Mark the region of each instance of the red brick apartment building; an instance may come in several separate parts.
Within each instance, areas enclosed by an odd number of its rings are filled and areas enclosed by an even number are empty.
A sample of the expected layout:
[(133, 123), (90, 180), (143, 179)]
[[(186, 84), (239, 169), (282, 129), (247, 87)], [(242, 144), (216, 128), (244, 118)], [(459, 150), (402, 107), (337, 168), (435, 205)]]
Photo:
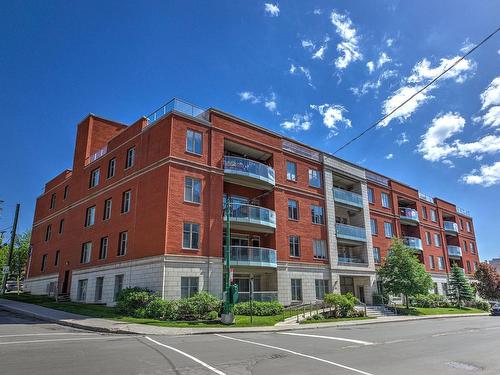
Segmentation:
[(257, 300), (280, 300), (284, 304), (315, 301), (329, 291), (352, 292), (368, 303), (377, 287), (375, 268), (387, 251), (392, 236), (402, 237), (415, 250), (437, 283), (436, 292), (442, 293), (451, 262), (456, 262), (470, 274), (479, 262), (471, 218), (452, 204), (420, 194), (417, 190), (302, 144), (216, 109), (203, 110), (175, 99), (129, 126), (90, 114), (78, 124), (73, 166), (47, 183), (43, 194), (37, 199), (32, 234), (32, 247), (26, 289), (36, 294), (62, 294), (76, 301), (113, 303), (117, 292), (128, 286), (148, 287), (169, 299), (187, 297), (203, 289), (221, 297), (223, 289), (225, 230), (224, 202), (230, 197), (231, 255), (234, 282), (239, 285), (240, 299), (248, 299), (251, 278)]

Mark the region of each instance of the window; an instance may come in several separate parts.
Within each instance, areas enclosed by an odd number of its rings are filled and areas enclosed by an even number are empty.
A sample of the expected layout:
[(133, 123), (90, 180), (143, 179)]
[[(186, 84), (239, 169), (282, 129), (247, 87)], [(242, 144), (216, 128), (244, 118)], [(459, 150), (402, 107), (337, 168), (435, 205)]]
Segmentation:
[(433, 255), (429, 255), (429, 265), (430, 269), (434, 269), (435, 268), (434, 257)]
[(113, 300), (116, 301), (116, 298), (123, 288), (123, 285), (124, 275), (122, 274), (118, 275), (115, 275), (114, 292), (114, 296)]
[(64, 188), (63, 198), (64, 200), (67, 199), (69, 191), (69, 185), (66, 185)]
[(61, 219), (59, 223), (59, 234), (62, 234), (64, 229), (64, 219)]
[(312, 219), (312, 223), (317, 224), (324, 224), (324, 212), (323, 207), (318, 206), (314, 205), (311, 205), (311, 211)]
[(460, 219), (459, 218), (460, 230), (463, 230), (463, 221), (464, 220)]
[(113, 177), (115, 176), (116, 164), (116, 158), (113, 158), (109, 160), (108, 164), (107, 177), (108, 179)]
[(290, 161), (286, 161), (287, 180), (294, 181), (298, 180), (297, 179), (297, 167), (296, 163)]
[(290, 254), (291, 257), (300, 257), (300, 238), (297, 236), (289, 236), (289, 240)]
[(392, 223), (388, 222), (384, 222), (384, 231), (385, 237), (390, 238), (394, 237), (393, 236), (393, 230)]
[(430, 246), (431, 244), (431, 236), (430, 232), (425, 232), (426, 245)]
[(95, 301), (98, 302), (102, 300), (103, 289), (103, 285), (104, 277), (98, 277), (96, 278), (95, 297)]
[(326, 242), (327, 241), (321, 240), (313, 240), (313, 257), (317, 259), (327, 259)]
[(125, 255), (127, 251), (128, 241), (128, 232), (126, 231), (119, 233), (119, 240), (117, 256), (123, 256)]
[(431, 221), (436, 222), (437, 222), (437, 220), (436, 211), (434, 209), (430, 209), (430, 213)]
[(466, 228), (467, 232), (471, 232), (471, 227), (470, 222), (466, 221)]
[(372, 235), (377, 235), (378, 233), (377, 220), (372, 218), (370, 220), (371, 231)]
[(465, 252), (469, 252), (468, 251), (467, 243), (464, 239), (463, 244), (463, 248)]
[(184, 223), (183, 228), (183, 248), (188, 249), (199, 249), (199, 224), (191, 223)]
[(55, 255), (54, 266), (58, 266), (59, 265), (60, 257), (60, 250), (57, 250)]
[(433, 284), (433, 292), (434, 294), (438, 294), (438, 285), (435, 281)]
[(86, 299), (87, 285), (88, 279), (81, 279), (83, 280), (78, 280), (77, 296), (77, 300), (80, 301), (85, 301)]
[(81, 256), (80, 263), (89, 263), (90, 261), (91, 256), (92, 244), (91, 242), (87, 242), (82, 244)]
[(439, 234), (435, 233), (434, 234), (434, 245), (437, 247), (441, 247), (441, 239)]
[(299, 218), (298, 203), (297, 201), (292, 199), (288, 199), (288, 218), (292, 220), (298, 220)]
[(55, 208), (56, 202), (56, 195), (54, 192), (51, 196), (49, 209), (51, 209)]
[(309, 169), (309, 185), (312, 187), (320, 188), (321, 186), (321, 178), (320, 171), (317, 170)]
[(316, 299), (318, 300), (322, 300), (324, 299), (324, 295), (329, 292), (328, 280), (320, 279), (316, 279), (315, 281)]
[(107, 257), (108, 250), (109, 238), (107, 237), (102, 237), (100, 241), (99, 258), (101, 260), (106, 259)]
[(181, 277), (181, 298), (189, 298), (193, 296), (198, 293), (199, 283), (199, 278), (197, 277)]
[(424, 206), (422, 206), (422, 217), (427, 220), (428, 218), (427, 212), (427, 208)]
[(41, 272), (45, 272), (46, 268), (47, 256), (47, 254), (45, 254), (42, 256), (41, 265)]
[(49, 241), (51, 238), (51, 224), (49, 224), (46, 229), (45, 241)]
[(94, 225), (95, 219), (95, 206), (91, 206), (93, 207), (88, 207), (86, 211), (85, 223), (85, 227), (88, 227)]
[(200, 155), (202, 155), (202, 134), (199, 132), (192, 130), (188, 129), (186, 133), (186, 151)]
[(112, 200), (113, 199), (109, 198), (104, 201), (103, 220), (107, 220), (111, 218), (112, 206)]
[(301, 301), (302, 299), (302, 286), (301, 279), (291, 279), (291, 297), (292, 301)]
[(368, 199), (369, 203), (374, 203), (374, 190), (372, 188), (368, 187), (367, 190), (368, 195)]
[(380, 248), (376, 247), (373, 247), (373, 252), (374, 262), (378, 264), (382, 263), (381, 262), (381, 257)]
[(185, 177), (184, 198), (185, 201), (195, 203), (200, 203), (201, 201), (201, 180), (199, 179), (194, 178), (190, 177)]
[(444, 270), (444, 258), (441, 256), (439, 256), (438, 259), (438, 266), (439, 270)]
[(475, 248), (474, 243), (470, 242), (469, 244), (470, 248), (470, 252), (473, 254), (475, 254)]
[(383, 206), (385, 208), (389, 208), (391, 207), (390, 203), (389, 194), (385, 193), (386, 192), (381, 192), (382, 207)]
[(466, 263), (467, 267), (467, 272), (470, 273), (471, 273), (471, 264), (469, 260), (468, 259)]
[(476, 272), (478, 268), (478, 264), (475, 260), (474, 262), (474, 272)]
[(135, 161), (135, 147), (132, 147), (127, 150), (126, 158), (125, 169), (131, 168), (134, 165)]
[(90, 174), (89, 187), (90, 188), (92, 188), (98, 185), (99, 184), (100, 170), (99, 168), (92, 170)]
[(131, 190), (126, 190), (122, 195), (122, 208), (121, 212), (123, 213), (127, 213), (130, 211), (131, 199)]

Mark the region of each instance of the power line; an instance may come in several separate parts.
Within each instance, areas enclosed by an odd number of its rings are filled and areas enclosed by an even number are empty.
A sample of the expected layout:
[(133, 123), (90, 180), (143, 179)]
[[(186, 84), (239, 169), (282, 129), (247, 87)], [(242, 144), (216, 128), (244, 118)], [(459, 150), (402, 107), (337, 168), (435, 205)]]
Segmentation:
[(421, 88), (404, 101), (391, 111), (379, 119), (374, 123), (367, 128), (358, 135), (346, 143), (336, 150), (333, 154), (334, 155), (348, 146), (360, 138), (369, 131), (375, 127), (394, 113), (410, 101), (416, 96), (425, 90), (432, 85), (450, 70), (456, 66), (460, 62), (477, 49), (496, 34), (500, 29), (500, 27), (494, 31), (486, 37), (479, 43), (458, 59), (449, 67), (444, 70), (438, 75), (428, 83)]

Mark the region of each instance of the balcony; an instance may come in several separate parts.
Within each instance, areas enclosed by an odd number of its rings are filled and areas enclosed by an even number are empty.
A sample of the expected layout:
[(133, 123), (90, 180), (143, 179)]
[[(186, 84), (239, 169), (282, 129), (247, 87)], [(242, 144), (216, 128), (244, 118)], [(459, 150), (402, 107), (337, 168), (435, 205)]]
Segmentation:
[(358, 257), (339, 257), (338, 260), (338, 264), (341, 266), (348, 266), (363, 267), (367, 267), (368, 263), (363, 259)]
[(361, 195), (356, 193), (351, 192), (343, 189), (333, 187), (333, 191), (334, 201), (344, 205), (357, 207), (358, 208), (363, 208), (363, 200)]
[(443, 221), (443, 224), (444, 230), (448, 235), (452, 235), (456, 236), (457, 235), (459, 231), (458, 226), (455, 222), (447, 221)]
[(272, 249), (259, 247), (237, 246), (231, 246), (231, 265), (234, 266), (267, 267), (277, 268), (277, 254), (276, 250)]
[(336, 234), (337, 238), (349, 241), (362, 242), (366, 242), (366, 233), (365, 228), (342, 224), (336, 223)]
[(405, 236), (407, 237), (403, 237), (403, 243), (407, 246), (411, 248), (416, 250), (423, 251), (423, 248), (421, 239), (413, 237), (411, 237)]
[(400, 208), (400, 219), (402, 224), (411, 225), (418, 225), (419, 221), (418, 211), (414, 209), (408, 208)]
[(275, 172), (273, 168), (259, 162), (249, 159), (232, 156), (224, 156), (224, 179), (228, 182), (253, 188), (268, 190), (274, 189), (275, 184)]
[(208, 111), (196, 106), (176, 98), (174, 98), (156, 110), (146, 117), (148, 122), (147, 127), (158, 121), (169, 114), (173, 112), (177, 112), (205, 121), (209, 121), (209, 113)]
[(459, 246), (449, 245), (447, 247), (449, 257), (458, 258), (462, 257), (462, 250)]
[[(274, 211), (263, 207), (246, 204), (233, 204), (230, 211), (230, 217), (231, 229), (268, 233), (274, 232), (276, 225), (276, 215)], [(224, 219), (226, 222), (226, 216), (224, 213)]]

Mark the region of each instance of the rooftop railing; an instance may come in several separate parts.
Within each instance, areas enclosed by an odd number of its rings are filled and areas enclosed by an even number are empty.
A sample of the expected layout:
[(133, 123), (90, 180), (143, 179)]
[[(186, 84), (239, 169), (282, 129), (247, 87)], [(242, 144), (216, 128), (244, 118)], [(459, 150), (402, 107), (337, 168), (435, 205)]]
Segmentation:
[(168, 114), (175, 111), (197, 118), (207, 121), (209, 121), (208, 111), (179, 99), (174, 98), (168, 102), (146, 117), (148, 121), (148, 126), (154, 123)]

